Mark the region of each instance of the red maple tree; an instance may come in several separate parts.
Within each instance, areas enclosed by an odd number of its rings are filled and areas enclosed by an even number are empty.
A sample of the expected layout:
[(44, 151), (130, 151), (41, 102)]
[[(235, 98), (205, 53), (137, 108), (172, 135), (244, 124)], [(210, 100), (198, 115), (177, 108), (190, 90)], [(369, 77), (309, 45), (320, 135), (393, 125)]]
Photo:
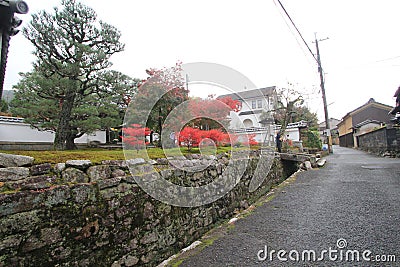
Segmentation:
[(192, 124), (200, 128), (205, 130), (214, 129), (227, 128), (229, 124), (230, 119), (229, 117), (230, 111), (236, 111), (240, 110), (241, 106), (240, 101), (234, 100), (229, 97), (218, 99), (214, 99), (214, 95), (209, 95), (207, 99), (196, 98), (191, 100), (188, 106), (189, 111), (193, 119)]
[(255, 139), (256, 134), (247, 134), (246, 137), (247, 140), (244, 143), (245, 145), (254, 146), (258, 145), (258, 143)]
[(216, 99), (219, 101), (225, 104), (231, 108), (231, 110), (235, 111), (236, 112), (240, 111), (242, 107), (242, 103), (238, 100), (233, 100), (231, 97), (227, 96), (225, 97)]
[(201, 136), (201, 132), (199, 129), (190, 127), (186, 127), (178, 133), (178, 139), (179, 145), (183, 145), (187, 147), (187, 148), (189, 152), (192, 147), (197, 147), (201, 141), (202, 137)]
[(133, 124), (129, 127), (123, 128), (123, 135), (122, 137), (123, 141), (133, 148), (137, 150), (137, 151), (144, 148), (147, 143), (146, 140), (146, 136), (150, 134), (150, 129), (146, 127), (142, 127), (141, 125), (137, 124)]
[[(225, 133), (219, 129), (205, 130), (201, 130), (197, 128), (190, 127), (186, 127), (178, 133), (178, 141), (179, 145), (182, 145), (187, 147), (190, 152), (192, 147), (198, 147), (201, 142), (205, 140), (210, 139), (217, 146), (221, 146), (226, 145), (231, 143), (234, 138), (227, 133)], [(206, 145), (208, 143), (203, 143)]]
[[(147, 80), (143, 80), (134, 99), (135, 105), (131, 105), (129, 112), (130, 123), (145, 125), (155, 132), (161, 134), (163, 130), (165, 120), (171, 111), (177, 106), (189, 98), (188, 95), (188, 91), (185, 87), (184, 80), (181, 74), (182, 69), (180, 61), (176, 65), (171, 68), (155, 69), (154, 68), (146, 70), (148, 76)], [(150, 113), (144, 112), (142, 111), (150, 111)]]
[(208, 138), (214, 141), (217, 147), (218, 146), (227, 145), (225, 144), (229, 143), (229, 134), (227, 133), (225, 133), (218, 129), (212, 129), (208, 131), (204, 131), (204, 138)]

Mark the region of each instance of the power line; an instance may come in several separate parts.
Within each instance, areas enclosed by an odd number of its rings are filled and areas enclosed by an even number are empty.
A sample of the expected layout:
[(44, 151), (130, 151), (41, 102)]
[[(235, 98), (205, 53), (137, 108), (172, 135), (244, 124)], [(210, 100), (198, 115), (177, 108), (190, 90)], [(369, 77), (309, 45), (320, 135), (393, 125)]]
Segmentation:
[[(305, 57), (305, 58), (309, 59), (303, 45), (302, 46), (298, 39), (296, 35), (293, 31), (292, 26), (291, 28), (284, 16), (282, 12), (279, 12), (279, 13), (281, 16), (285, 24), (296, 41), (296, 42), (303, 53)], [(277, 3), (274, 1), (275, 6), (277, 6)]]
[(324, 73), (322, 67), (319, 50), (318, 41), (315, 34), (315, 40), (317, 52), (317, 57), (315, 57), (315, 56), (308, 44), (303, 37), (301, 33), (288, 13), (283, 5), (280, 0), (277, 0), (281, 7), (301, 38), (308, 49), (310, 53), (316, 61), (318, 65), (318, 71), (320, 75), (321, 87), (321, 91), (323, 99), (325, 118), (325, 124), (327, 132), (328, 140), (328, 150), (331, 154), (333, 152), (332, 148), (332, 144), (330, 130), (329, 118), (327, 104), (325, 91), (324, 80)]
[(388, 58), (375, 61), (373, 62), (375, 63), (387, 61), (395, 59), (400, 58), (400, 56), (396, 56), (394, 57)]
[(312, 51), (308, 44), (303, 37), (297, 26), (296, 26), (294, 22), (288, 13), (283, 5), (280, 0), (277, 0), (283, 10), (295, 29), (308, 49), (308, 50), (316, 62), (319, 63), (319, 62)]

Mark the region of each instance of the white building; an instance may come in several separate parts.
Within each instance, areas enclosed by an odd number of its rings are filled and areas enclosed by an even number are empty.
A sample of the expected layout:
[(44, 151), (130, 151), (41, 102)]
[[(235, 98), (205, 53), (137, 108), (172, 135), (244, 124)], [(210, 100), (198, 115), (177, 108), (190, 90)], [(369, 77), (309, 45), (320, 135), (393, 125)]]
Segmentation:
[[(230, 97), (234, 100), (239, 100), (243, 107), (237, 112), (231, 111), (230, 116), (230, 130), (235, 133), (240, 135), (251, 134), (256, 134), (255, 139), (259, 144), (274, 145), (275, 143), (275, 135), (280, 129), (280, 125), (275, 125), (274, 123), (273, 114), (277, 100), (277, 93), (276, 86), (250, 90), (229, 94), (219, 96), (218, 98)], [(301, 146), (301, 142), (300, 129), (308, 126), (306, 121), (301, 121), (299, 122), (288, 124), (285, 133), (284, 139), (293, 141)]]
[[(230, 117), (231, 119), (229, 128), (234, 132), (238, 134), (256, 134), (255, 139), (258, 143), (263, 143), (267, 141), (273, 142), (274, 138), (272, 112), (274, 108), (274, 103), (276, 103), (276, 86), (249, 90), (219, 96), (218, 98), (230, 97), (234, 100), (237, 100), (241, 102), (241, 109), (237, 112), (231, 110)], [(260, 123), (261, 119), (263, 113), (263, 117), (267, 116), (271, 117), (270, 125), (266, 127)]]
[[(54, 132), (46, 131), (40, 131), (25, 123), (23, 118), (0, 116), (0, 149), (16, 149), (14, 150), (25, 149), (33, 150), (52, 149), (55, 134)], [(102, 144), (106, 143), (106, 131), (96, 131), (92, 134), (86, 134), (79, 138), (75, 139), (75, 143), (78, 145), (82, 145), (87, 146), (94, 142)]]
[(219, 96), (218, 98), (230, 97), (234, 100), (239, 100), (242, 106), (241, 110), (237, 112), (231, 111), (230, 129), (236, 129), (258, 127), (263, 127), (260, 123), (263, 112), (268, 112), (273, 110), (274, 104), (276, 100), (276, 86), (263, 88), (248, 90), (240, 92), (229, 94)]

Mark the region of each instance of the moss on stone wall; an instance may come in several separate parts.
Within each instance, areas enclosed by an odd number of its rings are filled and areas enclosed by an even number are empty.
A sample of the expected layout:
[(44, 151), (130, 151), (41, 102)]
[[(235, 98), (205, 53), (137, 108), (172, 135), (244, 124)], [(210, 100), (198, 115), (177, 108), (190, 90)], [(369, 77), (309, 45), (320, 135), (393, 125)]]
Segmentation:
[[(154, 199), (141, 189), (128, 171), (125, 161), (105, 161), (99, 166), (87, 161), (73, 161), (55, 165), (7, 167), (0, 168), (0, 210), (0, 266), (46, 266), (59, 264), (61, 266), (153, 266), (177, 252), (199, 238), (216, 224), (231, 217), (238, 211), (247, 207), (285, 177), (281, 161), (276, 159), (267, 177), (256, 191), (249, 193), (249, 184), (260, 157), (255, 152), (250, 159), (245, 173), (235, 188), (213, 203), (197, 207), (181, 207), (171, 206)], [(190, 186), (200, 185), (213, 181), (227, 166), (229, 159), (227, 155), (216, 158), (207, 158), (214, 162), (197, 174), (172, 168), (165, 159), (151, 162), (164, 177), (175, 183)], [(134, 176), (147, 175), (150, 163), (141, 161)], [(202, 159), (179, 159), (180, 163), (195, 167)], [(8, 175), (10, 171), (15, 174), (11, 180)], [(8, 192), (11, 187), (16, 192)]]

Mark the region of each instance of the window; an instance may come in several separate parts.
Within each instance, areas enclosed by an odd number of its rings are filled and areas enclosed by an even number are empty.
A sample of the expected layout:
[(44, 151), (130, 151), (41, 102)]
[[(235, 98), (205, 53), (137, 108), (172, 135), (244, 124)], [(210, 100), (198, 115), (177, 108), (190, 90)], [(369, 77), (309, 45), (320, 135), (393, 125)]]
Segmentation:
[(256, 107), (256, 102), (254, 99), (252, 102), (252, 109), (255, 109)]
[(257, 100), (257, 106), (258, 108), (262, 108), (262, 100)]
[(253, 123), (252, 120), (248, 119), (246, 119), (243, 121), (243, 126), (244, 124), (245, 128), (249, 128), (253, 127)]

